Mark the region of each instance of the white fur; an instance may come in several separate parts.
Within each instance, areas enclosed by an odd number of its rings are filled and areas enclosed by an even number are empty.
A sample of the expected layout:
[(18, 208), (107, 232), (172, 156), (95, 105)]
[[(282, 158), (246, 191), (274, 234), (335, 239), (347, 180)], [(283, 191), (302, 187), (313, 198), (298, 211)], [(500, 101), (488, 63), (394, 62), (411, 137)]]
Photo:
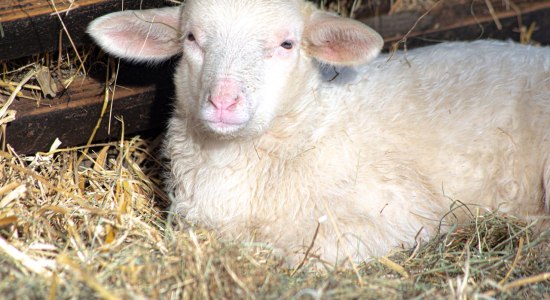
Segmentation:
[[(313, 251), (315, 256), (332, 263), (351, 258), (358, 261), (385, 254), (394, 247), (414, 245), (415, 237), (426, 240), (444, 224), (463, 221), (470, 211), (494, 209), (531, 219), (545, 215), (549, 206), (550, 166), (550, 49), (490, 41), (447, 43), (395, 54), (392, 58), (382, 54), (366, 65), (358, 65), (375, 57), (381, 46), (381, 38), (364, 25), (320, 12), (301, 0), (275, 1), (245, 0), (188, 0), (183, 9), (180, 30), (183, 57), (175, 76), (177, 99), (167, 133), (165, 151), (172, 164), (168, 184), (175, 197), (174, 210), (190, 221), (215, 229), (228, 238), (252, 239), (270, 243), (290, 257), (299, 258), (311, 242), (320, 218), (327, 220), (320, 224)], [(241, 108), (252, 116), (245, 127), (227, 131), (217, 131), (205, 125), (199, 117), (211, 88), (219, 78), (230, 78), (239, 82), (247, 99)], [(296, 38), (296, 47), (289, 51), (277, 47), (283, 39)], [(352, 43), (329, 49), (322, 41)], [(108, 51), (121, 55), (115, 45), (103, 45)], [(105, 33), (93, 28), (89, 31), (98, 39)], [(331, 67), (319, 62), (356, 67)], [(323, 20), (329, 20), (330, 30), (322, 26)], [(189, 32), (193, 33), (195, 41), (185, 39)]]

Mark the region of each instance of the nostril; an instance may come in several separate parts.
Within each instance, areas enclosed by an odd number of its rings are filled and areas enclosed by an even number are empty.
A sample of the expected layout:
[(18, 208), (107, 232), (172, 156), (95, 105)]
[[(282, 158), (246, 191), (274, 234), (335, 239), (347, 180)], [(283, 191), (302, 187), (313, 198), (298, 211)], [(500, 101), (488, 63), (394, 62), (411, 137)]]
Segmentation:
[(237, 95), (226, 95), (212, 96), (211, 94), (208, 98), (208, 102), (217, 110), (221, 110), (234, 111), (237, 107), (241, 99), (241, 97), (238, 93)]
[(212, 95), (209, 95), (208, 98), (208, 102), (217, 109), (219, 109), (218, 104), (219, 106), (219, 103), (215, 103), (217, 102), (213, 99)]
[(236, 102), (232, 104), (227, 107), (226, 110), (231, 111), (235, 111), (237, 107), (237, 103)]
[(240, 96), (238, 95), (236, 95), (232, 100), (230, 103), (229, 102), (226, 109), (230, 111), (234, 111), (237, 107), (240, 101)]

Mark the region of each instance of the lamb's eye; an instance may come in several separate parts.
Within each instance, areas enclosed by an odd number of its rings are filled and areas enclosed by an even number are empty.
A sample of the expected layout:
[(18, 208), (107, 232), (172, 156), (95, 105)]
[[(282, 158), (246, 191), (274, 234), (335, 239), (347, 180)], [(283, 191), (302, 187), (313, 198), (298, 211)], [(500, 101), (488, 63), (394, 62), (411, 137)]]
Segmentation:
[(290, 41), (284, 41), (280, 46), (285, 49), (289, 50), (293, 48), (293, 43)]
[(188, 41), (193, 42), (196, 40), (194, 35), (192, 33), (188, 33), (186, 38), (187, 38)]

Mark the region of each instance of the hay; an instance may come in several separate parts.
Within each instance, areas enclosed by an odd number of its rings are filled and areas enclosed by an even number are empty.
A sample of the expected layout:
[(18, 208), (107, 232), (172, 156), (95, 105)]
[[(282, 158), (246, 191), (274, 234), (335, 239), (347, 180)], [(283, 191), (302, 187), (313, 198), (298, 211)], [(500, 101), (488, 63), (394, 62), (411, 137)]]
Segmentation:
[[(322, 272), (305, 263), (295, 270), (286, 268), (281, 259), (274, 256), (267, 245), (253, 243), (221, 242), (213, 232), (185, 224), (180, 219), (172, 220), (167, 211), (169, 200), (162, 187), (162, 174), (167, 171), (165, 163), (158, 159), (159, 140), (145, 140), (135, 137), (113, 142), (68, 149), (52, 148), (51, 152), (22, 157), (6, 146), (0, 153), (0, 276), (0, 295), (5, 299), (79, 299), (83, 298), (126, 299), (154, 299), (163, 298), (204, 299), (235, 298), (286, 299), (359, 298), (363, 299), (450, 298), (550, 299), (550, 230), (534, 236), (531, 224), (497, 213), (477, 214), (471, 223), (454, 227), (427, 243), (420, 243), (412, 249), (404, 249), (362, 265), (356, 270), (339, 269)], [(91, 57), (92, 50), (82, 50), (77, 57), (70, 49), (55, 60), (49, 54), (27, 61), (4, 63), (0, 89), (0, 126), (12, 121), (14, 112), (8, 106), (14, 99), (40, 101), (44, 99), (43, 88), (36, 76), (45, 65), (49, 70), (52, 78), (64, 88), (83, 74), (90, 60), (97, 64), (101, 57)], [(352, 15), (355, 1), (325, 1), (332, 8)]]
[[(493, 213), (477, 216), (471, 224), (455, 228), (414, 249), (406, 249), (360, 266), (359, 277), (350, 270), (315, 271), (313, 267), (306, 264), (295, 273), (284, 266), (279, 258), (273, 256), (269, 248), (261, 245), (220, 242), (212, 232), (198, 228), (168, 223), (165, 209), (169, 203), (161, 187), (161, 173), (166, 171), (164, 164), (154, 157), (156, 141), (150, 142), (135, 138), (91, 147), (85, 154), (83, 149), (58, 150), (52, 153), (21, 157), (10, 151), (1, 153), (0, 188), (0, 275), (0, 294), (9, 299), (56, 298), (154, 299), (159, 298), (295, 298), (306, 299), (329, 298), (382, 298), (393, 299), (427, 297), (526, 299), (546, 298), (550, 295), (549, 272), (549, 258), (550, 232), (535, 236), (531, 232), (531, 226), (515, 218)], [(85, 156), (80, 165), (75, 165), (81, 154)]]

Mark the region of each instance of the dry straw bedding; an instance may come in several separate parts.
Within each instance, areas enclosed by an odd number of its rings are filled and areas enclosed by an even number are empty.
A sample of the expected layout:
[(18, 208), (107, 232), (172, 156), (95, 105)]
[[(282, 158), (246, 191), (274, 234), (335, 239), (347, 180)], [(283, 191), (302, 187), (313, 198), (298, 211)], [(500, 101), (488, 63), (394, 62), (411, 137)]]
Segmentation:
[[(454, 227), (427, 243), (420, 243), (412, 249), (403, 249), (359, 266), (357, 272), (341, 269), (316, 270), (306, 263), (298, 269), (288, 269), (279, 258), (273, 256), (267, 244), (220, 241), (213, 232), (186, 224), (183, 220), (171, 217), (167, 210), (170, 202), (162, 187), (162, 173), (167, 171), (165, 163), (158, 159), (159, 140), (145, 140), (135, 137), (113, 142), (59, 150), (22, 157), (5, 145), (0, 151), (0, 299), (86, 299), (93, 298), (120, 299), (216, 299), (223, 298), (300, 299), (351, 298), (372, 299), (447, 298), (550, 299), (550, 231), (533, 235), (532, 226), (512, 217), (483, 211), (471, 206), (472, 222)], [(86, 69), (80, 65), (75, 55), (68, 50), (63, 61), (55, 62), (46, 56), (20, 67), (4, 66), (0, 89), (0, 127), (14, 119), (9, 103), (23, 97), (40, 97), (41, 86), (36, 81), (37, 72), (45, 65), (64, 83), (70, 83)], [(82, 51), (80, 56), (85, 62), (90, 52)]]
[(550, 292), (549, 254), (550, 232), (532, 236), (530, 226), (512, 217), (489, 213), (476, 215), (472, 223), (457, 227), (427, 243), (422, 243), (413, 249), (405, 249), (360, 266), (358, 274), (342, 269), (317, 271), (306, 264), (299, 270), (287, 269), (266, 245), (219, 241), (213, 233), (172, 219), (163, 208), (169, 204), (158, 179), (166, 167), (156, 159), (152, 145), (138, 137), (88, 148), (60, 150), (52, 153), (23, 157), (9, 151), (0, 153), (0, 294), (5, 299), (66, 298), (148, 299), (167, 298), (289, 298), (306, 299), (329, 298), (386, 298), (390, 299), (448, 297), (454, 298), (473, 297), (508, 299), (548, 299)]

